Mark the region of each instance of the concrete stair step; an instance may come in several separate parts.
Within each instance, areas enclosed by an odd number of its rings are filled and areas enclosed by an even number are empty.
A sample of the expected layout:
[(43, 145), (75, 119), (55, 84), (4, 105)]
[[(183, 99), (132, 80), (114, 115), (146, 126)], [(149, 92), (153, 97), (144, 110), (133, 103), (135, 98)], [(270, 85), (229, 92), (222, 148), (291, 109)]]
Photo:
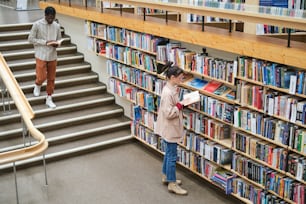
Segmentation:
[[(68, 148), (63, 145), (60, 152), (57, 146), (57, 148), (54, 148), (58, 150), (53, 151), (51, 145), (47, 150), (51, 153), (46, 153), (43, 157), (43, 155), (38, 156), (28, 159), (20, 161), (15, 162), (16, 168), (18, 170), (36, 165), (41, 165), (43, 161), (44, 157), (47, 163), (50, 162), (57, 161), (62, 159), (66, 159), (70, 157), (77, 156), (88, 153), (101, 150), (107, 148), (109, 148), (113, 146), (128, 143), (135, 140), (133, 136), (129, 135), (124, 135), (124, 131), (122, 131), (123, 133), (120, 133), (121, 131), (118, 133), (120, 136), (116, 137), (114, 137), (113, 133), (111, 133), (107, 134), (105, 138), (109, 138), (110, 137), (112, 139), (101, 140), (103, 141), (98, 141), (95, 143), (91, 143), (83, 145), (79, 142), (77, 147), (76, 142), (74, 145), (70, 145), (74, 147)], [(12, 172), (13, 167), (13, 163), (8, 163), (10, 164), (0, 165), (0, 172), (3, 173), (8, 172)], [(121, 134), (124, 136), (122, 136), (119, 134)]]
[[(99, 95), (96, 95), (97, 92), (94, 90), (87, 90), (93, 93), (87, 93), (80, 97), (77, 97), (72, 94), (66, 97), (62, 98), (55, 98), (57, 107), (56, 109), (52, 109), (48, 108), (45, 104), (45, 99), (40, 100), (40, 103), (37, 102), (31, 105), (36, 117), (44, 117), (45, 115), (61, 113), (66, 112), (67, 109), (82, 109), (113, 104), (115, 99), (113, 95), (107, 93), (103, 93), (103, 91), (101, 88)], [(15, 109), (11, 109), (10, 113), (6, 113), (0, 112), (0, 121), (2, 125), (19, 122), (21, 121), (19, 112)], [(78, 93), (73, 93), (76, 95)]]
[[(55, 93), (53, 94), (53, 98), (60, 106), (65, 105), (65, 100), (70, 100), (83, 101), (83, 100), (87, 103), (90, 97), (98, 98), (102, 100), (105, 100), (114, 102), (114, 96), (110, 94), (104, 95), (106, 92), (106, 87), (104, 83), (98, 82), (92, 83), (83, 83), (77, 84), (73, 86), (64, 86), (57, 88)], [(40, 105), (41, 109), (46, 108), (45, 101), (46, 97), (46, 93), (44, 91), (44, 86), (42, 88), (41, 96), (35, 97), (32, 92), (33, 88), (25, 94), (27, 98), (34, 110), (35, 110), (37, 105)], [(0, 101), (0, 122), (2, 117), (12, 117), (10, 112), (14, 113), (17, 111), (14, 105), (13, 101), (10, 101), (11, 105), (11, 111), (2, 112), (3, 107)], [(72, 104), (76, 102), (72, 101), (69, 103)], [(5, 109), (8, 109), (7, 105)]]
[[(130, 123), (126, 117), (123, 117), (123, 110), (120, 106), (113, 104), (115, 105), (108, 105), (101, 107), (95, 108), (96, 111), (102, 111), (100, 112), (93, 112), (93, 108), (91, 107), (92, 113), (87, 113), (86, 109), (82, 110), (73, 110), (65, 112), (61, 114), (57, 114), (39, 118), (35, 118), (34, 123), (35, 127), (39, 129), (44, 134), (48, 131), (52, 131), (64, 128), (69, 128), (73, 129), (75, 125), (78, 129), (84, 123), (86, 127), (89, 123), (93, 122), (94, 126), (98, 124), (98, 121), (102, 121), (100, 125), (104, 126), (118, 122), (126, 122)], [(23, 134), (22, 129), (22, 124), (17, 122), (18, 123), (13, 123), (1, 125), (0, 130), (0, 142), (1, 148), (8, 146), (12, 146), (16, 138), (22, 138)]]
[[(56, 77), (68, 75), (76, 73), (87, 73), (91, 72), (91, 65), (88, 63), (82, 62), (82, 63), (63, 65), (57, 66), (56, 71)], [(29, 69), (13, 71), (13, 73), (18, 82), (30, 81), (34, 81), (36, 77), (35, 68), (31, 68), (33, 69)]]
[[(7, 33), (14, 33), (16, 31), (28, 31), (28, 33), (31, 28), (33, 24), (34, 23), (19, 23), (21, 24), (17, 23), (19, 24), (4, 24), (0, 25), (0, 32), (3, 33), (1, 32)], [(13, 35), (15, 34), (11, 34)]]
[[(0, 41), (0, 51), (16, 50), (21, 49), (33, 48), (33, 44), (32, 44), (26, 39), (13, 39), (15, 40), (5, 41)], [(62, 43), (63, 45), (71, 43), (70, 38), (71, 37), (63, 36), (64, 41)]]
[[(1, 52), (4, 58), (7, 62), (15, 60), (28, 59), (29, 59), (33, 60), (35, 57), (35, 53), (33, 47), (29, 47), (24, 49), (13, 50), (3, 51)], [(57, 49), (58, 56), (62, 55), (69, 54), (77, 53), (77, 46), (73, 44), (64, 44), (58, 48)]]
[[(82, 84), (97, 83), (98, 83), (98, 76), (97, 74), (93, 72), (88, 72), (90, 73), (80, 73), (56, 77), (55, 84), (55, 93), (59, 91), (58, 90), (64, 87), (70, 86), (74, 86)], [(24, 93), (33, 93), (35, 78), (33, 80), (22, 82), (19, 83)], [(44, 95), (45, 93), (45, 84), (42, 85), (41, 94)]]
[[(58, 65), (68, 64), (73, 63), (79, 63), (84, 61), (84, 57), (83, 54), (79, 53), (73, 53), (75, 54), (71, 54), (59, 55), (57, 61), (58, 59)], [(34, 68), (36, 63), (35, 60), (35, 58), (31, 58), (27, 59), (13, 60), (7, 62), (8, 66), (14, 70), (16, 68), (18, 69), (19, 67)]]

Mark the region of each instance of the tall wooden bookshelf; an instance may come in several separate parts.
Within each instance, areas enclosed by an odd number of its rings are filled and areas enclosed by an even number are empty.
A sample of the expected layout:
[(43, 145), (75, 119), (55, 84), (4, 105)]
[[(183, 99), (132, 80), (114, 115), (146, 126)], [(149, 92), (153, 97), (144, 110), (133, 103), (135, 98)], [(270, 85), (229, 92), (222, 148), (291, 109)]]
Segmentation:
[[(93, 51), (106, 58), (109, 72), (111, 76), (109, 86), (116, 94), (129, 98), (133, 107), (140, 106), (131, 116), (141, 120), (135, 122), (132, 131), (138, 140), (162, 153), (163, 148), (160, 142), (160, 137), (154, 134), (154, 119), (157, 113), (156, 106), (150, 107), (140, 98), (145, 96), (152, 97), (155, 104), (164, 82), (164, 78), (156, 74), (156, 67), (166, 59), (161, 58), (157, 48), (140, 47), (126, 42), (126, 36), (146, 36), (151, 40), (175, 42), (186, 42), (236, 54), (237, 58), (230, 60), (208, 56), (211, 61), (230, 65), (227, 69), (229, 74), (225, 77), (204, 72), (199, 64), (189, 67), (190, 63), (179, 63), (183, 60), (172, 55), (173, 60), (195, 78), (207, 81), (216, 81), (236, 92), (236, 99), (228, 98), (225, 94), (219, 95), (204, 89), (192, 86), (189, 82), (194, 79), (187, 79), (182, 85), (181, 90), (188, 92), (190, 90), (199, 90), (203, 103), (190, 106), (184, 110), (187, 133), (183, 142), (178, 149), (180, 157), (178, 163), (214, 185), (219, 186), (212, 179), (212, 171), (220, 168), (227, 171), (235, 176), (230, 194), (247, 203), (253, 203), (258, 198), (280, 200), (279, 203), (303, 203), (301, 192), (305, 191), (305, 154), (305, 134), (306, 124), (304, 119), (292, 114), (306, 100), (306, 96), (304, 88), (306, 71), (306, 47), (304, 43), (294, 42), (291, 48), (286, 47), (286, 41), (279, 39), (270, 39), (242, 33), (230, 33), (213, 28), (207, 28), (204, 33), (196, 26), (183, 24), (176, 22), (166, 22), (148, 18), (145, 22), (141, 17), (128, 14), (121, 16), (115, 14), (86, 11), (55, 4), (51, 4), (60, 13), (73, 16), (77, 15), (90, 24), (96, 24), (107, 30), (114, 30), (116, 38), (101, 34), (89, 32), (87, 37), (91, 39)], [(233, 152), (231, 165), (223, 164), (218, 157), (205, 152), (205, 147), (209, 149), (226, 149)], [(143, 63), (123, 55), (115, 55), (109, 50), (120, 50), (120, 49), (144, 59)], [(201, 53), (191, 50), (186, 51), (177, 47), (184, 59), (191, 59), (186, 57), (186, 53), (199, 57)], [(142, 83), (136, 78), (132, 78), (125, 73), (135, 73), (144, 77), (147, 83)], [(202, 125), (190, 123), (191, 118), (201, 118)], [(220, 107), (227, 107), (218, 111), (211, 111), (212, 104), (216, 104)], [(289, 110), (283, 111), (280, 104), (285, 101)], [(221, 128), (229, 128), (231, 133), (228, 137)], [(193, 145), (193, 141), (198, 141), (202, 148)], [(213, 134), (207, 127), (213, 128), (218, 134)], [(42, 8), (51, 3), (40, 2)], [(302, 22), (297, 22), (298, 26), (304, 27)], [(282, 76), (287, 75), (286, 84)], [(105, 54), (98, 49), (105, 48)], [(300, 192), (295, 194), (290, 192), (290, 187), (293, 192)], [(152, 45), (155, 43), (146, 43)]]

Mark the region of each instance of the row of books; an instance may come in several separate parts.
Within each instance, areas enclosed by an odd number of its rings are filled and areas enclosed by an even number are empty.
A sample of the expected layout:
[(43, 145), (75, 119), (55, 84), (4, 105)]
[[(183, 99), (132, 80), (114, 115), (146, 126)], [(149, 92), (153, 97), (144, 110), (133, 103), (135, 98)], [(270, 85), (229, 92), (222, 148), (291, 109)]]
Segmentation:
[(166, 40), (164, 38), (156, 37), (152, 35), (143, 33), (136, 32), (128, 30), (126, 32), (126, 40), (125, 45), (128, 46), (141, 49), (144, 50), (154, 53), (158, 52), (157, 51), (157, 45)]
[[(230, 104), (227, 103), (211, 97), (200, 94), (200, 101), (196, 103), (190, 105), (189, 107), (204, 113), (210, 116), (221, 120), (227, 123), (233, 124), (234, 115), (234, 105)], [(182, 95), (185, 93), (189, 93), (184, 91), (186, 89), (181, 89), (180, 95), (184, 96)]]
[(234, 111), (234, 126), (244, 129), (253, 134), (259, 135), (269, 139), (273, 140), (277, 143), (283, 144), (304, 154), (306, 153), (306, 130), (291, 123), (276, 119), (272, 117), (265, 116), (260, 113), (251, 111), (248, 109), (237, 107)]
[(306, 181), (306, 160), (300, 155), (293, 153), (288, 153), (287, 149), (279, 148), (275, 146), (271, 145), (264, 141), (261, 141), (255, 138), (249, 137), (246, 135), (236, 131), (233, 135), (233, 140), (232, 144), (233, 148), (245, 153), (251, 156), (252, 158), (256, 158), (268, 164), (272, 167), (289, 173), (298, 180), (301, 181), (303, 180)]
[(272, 167), (273, 167), (280, 170), (285, 171), (287, 170), (287, 157), (288, 153), (287, 149), (281, 148), (268, 142), (247, 135), (240, 132), (233, 132), (232, 137), (232, 144), (233, 148), (245, 153), (253, 158), (259, 159), (259, 160), (263, 161)]
[[(266, 189), (265, 192), (268, 193), (267, 190), (275, 192), (280, 198), (285, 198), (302, 204), (304, 200), (304, 191), (305, 185), (302, 184), (271, 169), (253, 161), (236, 153), (235, 152), (233, 156), (232, 169), (241, 175), (246, 177), (251, 180), (259, 184), (264, 187), (258, 188), (263, 190)], [(239, 179), (239, 182), (242, 182), (241, 185), (245, 185), (247, 182)], [(244, 190), (241, 192), (248, 194), (249, 192), (242, 189), (239, 191)], [(238, 193), (235, 186), (233, 191)]]
[(123, 64), (111, 60), (107, 60), (106, 67), (107, 65), (107, 73), (111, 76), (116, 77), (122, 80), (141, 87), (147, 90), (154, 92), (155, 82), (157, 77), (150, 74), (139, 69), (127, 66)]
[(277, 196), (270, 193), (266, 190), (257, 187), (252, 184), (251, 184), (240, 178), (234, 178), (232, 184), (233, 182), (233, 193), (240, 197), (245, 198), (249, 200), (253, 203), (264, 204), (268, 204), (272, 203), (277, 204), (285, 204), (289, 203), (285, 201)]
[(263, 83), (265, 85), (269, 85), (274, 86), (280, 88), (288, 89), (289, 93), (294, 94), (296, 93), (301, 94), (306, 94), (306, 75), (304, 71), (300, 70), (296, 71), (295, 69), (283, 65), (252, 58), (242, 56), (238, 58), (239, 65), (239, 76), (256, 81)]
[(234, 178), (234, 174), (227, 170), (221, 169), (223, 168), (220, 168), (216, 169), (214, 174), (211, 178), (212, 182), (224, 190), (227, 195), (231, 194), (233, 190), (232, 189), (232, 183)]
[(186, 48), (182, 47), (180, 43), (171, 42), (165, 45), (157, 45), (157, 60), (165, 62), (170, 61), (174, 63), (174, 65), (178, 66), (186, 71), (190, 71), (195, 72), (202, 75), (207, 76), (230, 83), (234, 83), (234, 79), (237, 74), (237, 61), (232, 61), (216, 58), (211, 57), (206, 54), (208, 53), (197, 53)]
[(226, 124), (219, 122), (200, 113), (188, 110), (184, 110), (184, 120), (183, 118), (184, 125), (186, 129), (196, 131), (194, 132), (199, 133), (207, 135), (208, 137), (220, 140), (223, 139), (230, 138), (230, 126)]
[(109, 26), (99, 23), (88, 21), (85, 22), (86, 30), (86, 34), (90, 36), (96, 36), (100, 39), (104, 39), (108, 41), (112, 41), (113, 43), (117, 43), (126, 46), (132, 47), (138, 49), (144, 50), (149, 52), (156, 53), (157, 51), (157, 45), (166, 40), (163, 38), (154, 36), (149, 34), (141, 33), (121, 28), (110, 26)]
[(239, 81), (239, 82), (237, 85), (237, 100), (240, 102), (241, 106), (251, 106), (255, 108), (255, 109), (262, 110), (264, 105), (263, 97), (264, 97), (263, 87), (262, 86), (254, 85), (247, 83), (246, 83), (243, 81)]
[(198, 89), (200, 91), (204, 91), (211, 94), (216, 95), (216, 97), (220, 97), (226, 99), (231, 100), (235, 99), (236, 95), (235, 93), (233, 94), (234, 91), (230, 88), (222, 83), (218, 81), (213, 80), (209, 81), (203, 80), (205, 79), (196, 78), (192, 78), (187, 80), (182, 84), (189, 87), (190, 87), (194, 89)]
[(138, 122), (136, 121), (132, 121), (131, 124), (131, 134), (135, 136), (155, 148), (158, 148), (158, 143), (160, 143), (159, 139), (160, 137), (155, 134), (154, 133), (154, 132), (143, 126)]
[(156, 71), (156, 62), (154, 58), (150, 55), (144, 53), (138, 50), (136, 50), (126, 47), (110, 43), (106, 43), (106, 57), (114, 59), (119, 61), (127, 65), (129, 65), (134, 66), (138, 68), (147, 70), (152, 72)]
[(106, 25), (103, 24), (90, 21), (85, 21), (85, 34), (91, 36), (97, 36), (101, 38), (105, 38), (106, 36)]
[(267, 114), (271, 116), (278, 116), (293, 123), (302, 124), (306, 124), (306, 100), (301, 99), (297, 97), (286, 94), (284, 94), (274, 91), (264, 91), (261, 86), (251, 84), (242, 82), (237, 84), (237, 99), (240, 103), (241, 106), (248, 106)]
[(188, 132), (184, 135), (182, 142), (182, 144), (187, 150), (191, 150), (198, 153), (198, 154), (211, 161), (213, 161), (221, 165), (230, 164), (232, 160), (232, 156), (233, 152), (231, 149), (224, 147), (210, 140), (204, 138), (200, 135), (197, 134), (190, 131), (186, 131)]

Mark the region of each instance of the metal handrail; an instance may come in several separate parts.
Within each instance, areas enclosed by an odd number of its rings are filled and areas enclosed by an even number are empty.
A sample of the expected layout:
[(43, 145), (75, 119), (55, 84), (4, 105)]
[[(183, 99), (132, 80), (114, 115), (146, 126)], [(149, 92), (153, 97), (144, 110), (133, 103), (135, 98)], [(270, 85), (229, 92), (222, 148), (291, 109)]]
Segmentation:
[(0, 153), (0, 165), (30, 158), (40, 154), (46, 150), (48, 146), (48, 142), (46, 140), (44, 135), (38, 129), (33, 126), (32, 120), (35, 114), (32, 108), (21, 89), (18, 83), (13, 75), (1, 53), (0, 54), (0, 76), (7, 89), (13, 100), (20, 114), (23, 121), (31, 136), (38, 141), (36, 144), (30, 146), (26, 146), (23, 148), (9, 151)]

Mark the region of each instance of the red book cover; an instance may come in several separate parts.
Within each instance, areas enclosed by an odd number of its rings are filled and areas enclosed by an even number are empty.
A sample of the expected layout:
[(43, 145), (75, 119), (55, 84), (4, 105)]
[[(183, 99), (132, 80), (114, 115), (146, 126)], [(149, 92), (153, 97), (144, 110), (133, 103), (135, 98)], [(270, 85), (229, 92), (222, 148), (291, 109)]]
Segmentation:
[(204, 90), (209, 92), (212, 93), (219, 88), (222, 84), (221, 82), (215, 81), (211, 81), (203, 88)]

